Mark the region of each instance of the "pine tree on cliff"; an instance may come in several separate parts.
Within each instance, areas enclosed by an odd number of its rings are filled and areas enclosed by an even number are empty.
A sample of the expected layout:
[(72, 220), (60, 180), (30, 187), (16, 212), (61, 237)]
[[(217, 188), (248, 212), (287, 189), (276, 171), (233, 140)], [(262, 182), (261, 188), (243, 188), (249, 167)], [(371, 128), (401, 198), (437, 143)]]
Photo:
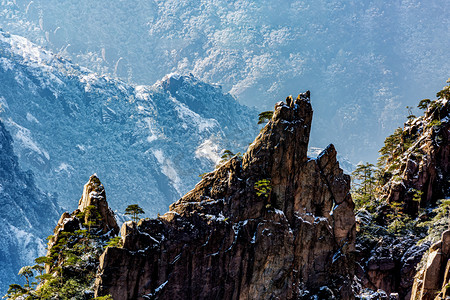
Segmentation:
[(14, 283), (10, 286), (4, 298), (11, 299), (95, 299), (100, 300), (113, 299), (109, 296), (94, 298), (94, 293), (91, 288), (95, 282), (97, 268), (99, 264), (99, 258), (106, 248), (113, 246), (120, 247), (120, 240), (114, 239), (119, 230), (113, 213), (107, 203), (104, 188), (99, 179), (94, 174), (86, 184), (77, 210), (71, 214), (64, 212), (54, 231), (54, 235), (49, 236), (48, 251), (47, 256), (35, 258), (35, 266), (24, 266), (18, 274), (25, 277), (26, 283), (22, 286)]
[(261, 112), (258, 117), (258, 124), (263, 124), (270, 120), (271, 119), (273, 115), (273, 111), (263, 111), (265, 112)]
[(143, 209), (137, 204), (132, 204), (127, 207), (125, 211), (125, 215), (130, 215), (132, 220), (137, 223), (141, 217), (138, 216), (145, 213)]
[(417, 107), (420, 109), (425, 110), (427, 110), (429, 105), (430, 105), (431, 101), (430, 99), (424, 99), (420, 101)]
[(352, 173), (353, 187), (354, 185), (352, 196), (358, 209), (367, 206), (374, 206), (375, 196), (375, 189), (377, 180), (375, 175), (376, 171), (374, 165), (368, 162), (364, 164), (359, 164), (355, 170)]

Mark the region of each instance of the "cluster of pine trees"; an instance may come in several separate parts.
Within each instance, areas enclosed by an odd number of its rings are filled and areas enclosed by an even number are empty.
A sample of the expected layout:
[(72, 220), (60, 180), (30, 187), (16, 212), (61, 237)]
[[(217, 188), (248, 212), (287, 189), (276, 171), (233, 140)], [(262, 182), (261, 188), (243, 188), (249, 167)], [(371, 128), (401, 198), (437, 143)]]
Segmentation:
[[(352, 174), (352, 195), (356, 208), (356, 214), (360, 219), (359, 229), (361, 234), (371, 235), (382, 234), (403, 235), (408, 234), (423, 235), (429, 225), (438, 222), (438, 217), (446, 216), (450, 206), (450, 200), (440, 200), (435, 210), (431, 207), (427, 210), (419, 205), (423, 195), (422, 191), (410, 188), (408, 192), (411, 196), (412, 200), (418, 203), (419, 211), (413, 215), (405, 210), (405, 202), (387, 202), (385, 186), (389, 181), (402, 182), (403, 178), (400, 171), (406, 151), (407, 153), (420, 160), (424, 154), (423, 150), (417, 145), (420, 135), (426, 130), (432, 127), (435, 131), (439, 131), (442, 117), (441, 112), (443, 99), (450, 99), (450, 84), (437, 93), (437, 100), (424, 99), (420, 101), (417, 107), (432, 118), (425, 121), (425, 117), (416, 118), (409, 106), (407, 120), (404, 128), (399, 127), (389, 136), (385, 139), (383, 147), (379, 151), (380, 155), (377, 164), (365, 163), (359, 164)], [(418, 121), (423, 121), (423, 127), (416, 131), (411, 125)], [(448, 217), (446, 217), (445, 223), (448, 223)]]

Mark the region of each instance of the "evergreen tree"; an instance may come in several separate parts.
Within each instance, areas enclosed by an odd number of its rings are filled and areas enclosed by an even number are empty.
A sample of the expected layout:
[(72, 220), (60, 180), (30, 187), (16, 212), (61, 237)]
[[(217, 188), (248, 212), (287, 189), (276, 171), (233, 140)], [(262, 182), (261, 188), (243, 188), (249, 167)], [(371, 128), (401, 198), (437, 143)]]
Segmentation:
[(425, 110), (427, 110), (429, 105), (431, 102), (431, 100), (429, 99), (424, 99), (420, 101), (417, 107), (420, 109)]
[(263, 179), (258, 181), (254, 184), (254, 188), (256, 191), (257, 196), (261, 196), (267, 198), (270, 196), (270, 192), (272, 188), (271, 183), (272, 182), (268, 179)]
[(408, 114), (407, 119), (410, 120), (415, 119), (416, 117), (413, 113), (412, 109), (414, 109), (410, 106), (406, 106), (406, 108), (408, 112)]
[(271, 119), (273, 115), (273, 111), (264, 111), (259, 114), (258, 123), (259, 124), (263, 124), (270, 120), (272, 120)]
[(272, 203), (270, 195), (271, 195), (272, 186), (271, 184), (271, 180), (269, 179), (263, 179), (258, 181), (254, 183), (254, 188), (258, 197), (262, 197), (267, 199), (266, 206), (267, 209), (278, 208), (276, 204), (277, 203)]
[(95, 205), (90, 205), (85, 208), (84, 215), (85, 224), (83, 225), (88, 226), (88, 231), (91, 232), (91, 227), (93, 227), (97, 226), (101, 218), (101, 216)]
[(401, 148), (403, 129), (398, 127), (393, 134), (387, 137), (384, 142), (384, 146), (379, 150), (380, 156), (378, 160), (378, 166), (383, 167), (390, 163), (397, 158), (399, 154), (403, 152)]
[(236, 155), (231, 151), (226, 149), (227, 150), (224, 150), (222, 155), (221, 158), (220, 164), (221, 164), (229, 160), (234, 156)]
[(229, 160), (233, 157), (235, 156), (242, 157), (242, 154), (239, 152), (235, 154), (232, 151), (228, 150), (224, 150), (218, 165), (216, 167), (221, 165), (228, 161)]
[(135, 222), (138, 222), (140, 218), (139, 215), (143, 214), (145, 213), (143, 209), (137, 204), (132, 204), (127, 207), (125, 211), (125, 215), (130, 215), (132, 220)]
[(450, 98), (450, 77), (447, 81), (448, 85), (444, 87), (441, 91), (440, 91), (435, 95), (440, 99), (445, 99), (449, 100)]
[(376, 174), (376, 170), (373, 164), (366, 162), (368, 163), (363, 164), (359, 164), (356, 169), (352, 173), (353, 185), (353, 189), (352, 196), (355, 202), (356, 208), (361, 208), (365, 207), (369, 209), (375, 205), (375, 195), (377, 179)]
[(19, 271), (18, 275), (25, 277), (28, 287), (29, 285), (29, 278), (33, 276), (33, 274), (31, 266), (23, 266)]
[[(103, 252), (110, 235), (102, 235), (93, 229), (92, 232), (85, 230), (77, 230), (73, 232), (61, 231), (52, 238), (52, 247), (50, 248), (48, 256), (35, 258), (36, 265), (23, 267), (18, 274), (26, 277), (26, 284), (22, 286), (16, 284), (12, 284), (4, 297), (8, 299), (51, 299), (72, 300), (93, 299), (93, 293), (90, 289), (94, 282), (100, 256)], [(80, 214), (74, 217), (78, 219), (80, 223), (84, 221), (85, 215)]]

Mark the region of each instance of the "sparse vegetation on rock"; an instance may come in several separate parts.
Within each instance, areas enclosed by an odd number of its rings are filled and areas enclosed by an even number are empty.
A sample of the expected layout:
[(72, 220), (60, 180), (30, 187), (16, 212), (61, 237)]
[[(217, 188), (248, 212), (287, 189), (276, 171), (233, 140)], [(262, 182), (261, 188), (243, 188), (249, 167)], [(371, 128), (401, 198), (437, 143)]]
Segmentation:
[(20, 274), (26, 281), (25, 285), (12, 284), (6, 295), (7, 299), (84, 299), (88, 297), (96, 299), (183, 298), (318, 299), (411, 299), (415, 300), (444, 299), (449, 295), (450, 237), (449, 225), (450, 219), (450, 136), (448, 88), (444, 88), (433, 101), (426, 99), (418, 103), (425, 115), (417, 117), (410, 115), (407, 122), (386, 139), (377, 166), (367, 163), (358, 165), (353, 174), (353, 187), (350, 194), (350, 177), (339, 168), (334, 147), (330, 144), (315, 160), (306, 156), (312, 116), (309, 94), (303, 93), (294, 101), (292, 97), (277, 104), (270, 120), (242, 157), (227, 150), (224, 154), (226, 160), (213, 171), (204, 175), (193, 190), (171, 205), (169, 212), (154, 219), (145, 219), (137, 223), (142, 210), (136, 203), (126, 208), (134, 222), (125, 222), (119, 238), (117, 224), (106, 203), (104, 188), (94, 175), (86, 185), (78, 209), (72, 214), (64, 213), (49, 240), (49, 250), (46, 256), (36, 259), (36, 265), (22, 268)]
[[(71, 214), (64, 213), (54, 231), (54, 235), (49, 237), (47, 256), (35, 258), (36, 265), (23, 267), (18, 274), (26, 277), (26, 283), (23, 287), (17, 284), (11, 285), (5, 297), (9, 299), (92, 299), (94, 283), (100, 256), (103, 252), (109, 240), (115, 236), (119, 231), (112, 212), (108, 207), (103, 186), (98, 178), (94, 174), (85, 186), (83, 196), (80, 201), (79, 208)], [(115, 247), (121, 243), (113, 239)]]
[(132, 220), (135, 222), (138, 222), (140, 218), (140, 214), (141, 215), (145, 213), (143, 209), (137, 204), (133, 204), (128, 206), (127, 207), (125, 210), (125, 215), (130, 215)]
[[(275, 107), (274, 115), (243, 157), (234, 156), (212, 172), (205, 175), (192, 191), (170, 206), (170, 211), (156, 219), (143, 220), (138, 224), (127, 222), (122, 228), (123, 248), (108, 247), (101, 259), (100, 266), (102, 273), (96, 284), (96, 295), (110, 294), (117, 299), (134, 299), (144, 294), (157, 299), (235, 299), (239, 298), (258, 299), (313, 299), (317, 295), (334, 298), (352, 299), (351, 284), (353, 276), (351, 259), (354, 248), (355, 223), (353, 213), (353, 203), (349, 194), (350, 178), (342, 172), (336, 160), (336, 151), (332, 145), (326, 148), (316, 160), (307, 159), (307, 151), (312, 115), (309, 94), (305, 93), (289, 104), (280, 102)], [(124, 286), (117, 285), (117, 282), (127, 282)], [(272, 206), (267, 209), (268, 201)]]
[(263, 124), (269, 121), (272, 117), (274, 112), (272, 111), (263, 111), (265, 112), (261, 112), (258, 116), (258, 124)]
[[(359, 210), (356, 214), (358, 224), (357, 245), (359, 252), (361, 269), (359, 275), (362, 286), (374, 290), (381, 289), (389, 293), (398, 292), (400, 299), (410, 299), (411, 293), (414, 299), (443, 299), (444, 292), (438, 293), (445, 283), (443, 278), (431, 288), (427, 281), (425, 266), (431, 264), (429, 256), (424, 256), (431, 244), (441, 239), (441, 235), (448, 227), (448, 197), (450, 197), (450, 170), (449, 157), (450, 153), (449, 114), (450, 110), (448, 89), (448, 85), (436, 95), (436, 100), (425, 99), (419, 102), (418, 108), (424, 110), (424, 116), (414, 117), (410, 109), (408, 120), (403, 128), (399, 128), (385, 140), (376, 169), (368, 171), (369, 165), (360, 165), (353, 175), (359, 178), (353, 188), (355, 203), (360, 203), (360, 198), (369, 200), (358, 206)], [(373, 182), (377, 183), (370, 194), (364, 193)], [(419, 269), (417, 282), (413, 284), (417, 265)], [(433, 272), (444, 273), (441, 265), (439, 270)], [(362, 185), (370, 178), (368, 186)], [(424, 281), (423, 286), (417, 283)], [(408, 247), (415, 251), (409, 251)]]

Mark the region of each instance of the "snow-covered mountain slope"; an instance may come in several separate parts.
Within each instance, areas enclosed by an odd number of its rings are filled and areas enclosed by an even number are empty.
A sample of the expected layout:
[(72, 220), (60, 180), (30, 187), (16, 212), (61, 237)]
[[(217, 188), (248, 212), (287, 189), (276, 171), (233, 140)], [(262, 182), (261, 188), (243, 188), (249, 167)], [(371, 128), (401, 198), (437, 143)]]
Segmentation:
[(46, 237), (51, 234), (51, 229), (55, 224), (61, 212), (57, 206), (54, 198), (49, 194), (44, 194), (35, 186), (33, 174), (29, 172), (24, 172), (19, 165), (17, 157), (14, 153), (12, 145), (13, 139), (0, 120), (0, 237), (0, 293), (4, 294), (9, 284), (19, 280), (17, 274), (21, 267), (25, 265), (33, 265), (34, 258), (44, 255), (46, 250)]
[(6, 30), (26, 37), (100, 73), (107, 72), (134, 83), (149, 84), (171, 72), (186, 73), (192, 72), (197, 78), (222, 85), (243, 103), (269, 109), (273, 100), (298, 93), (300, 89), (311, 89), (316, 114), (312, 134), (312, 144), (323, 148), (332, 141), (341, 153), (358, 161), (376, 158), (385, 136), (403, 123), (406, 105), (415, 106), (415, 99), (432, 98), (450, 68), (447, 52), (450, 47), (449, 17), (450, 7), (447, 0), (358, 1), (338, 0), (281, 0), (276, 2), (269, 0), (159, 0), (109, 1), (107, 5), (102, 1), (83, 0), (75, 1), (45, 0), (3, 0), (0, 5), (0, 25)]
[(257, 130), (257, 112), (240, 105), (232, 96), (223, 93), (220, 87), (203, 83), (191, 76), (168, 75), (152, 86), (133, 86), (105, 76), (99, 76), (33, 44), (24, 38), (3, 32), (0, 36), (0, 115), (14, 139), (14, 146), (24, 169), (30, 169), (35, 173), (37, 186), (44, 191), (56, 192), (59, 203), (67, 209), (72, 210), (78, 205), (79, 188), (91, 174), (96, 172), (108, 189), (108, 200), (112, 208), (122, 212), (128, 204), (137, 203), (150, 215), (165, 211), (168, 205), (194, 186), (198, 179), (197, 175), (211, 170), (218, 161), (222, 150), (229, 149), (236, 152), (244, 150)]

